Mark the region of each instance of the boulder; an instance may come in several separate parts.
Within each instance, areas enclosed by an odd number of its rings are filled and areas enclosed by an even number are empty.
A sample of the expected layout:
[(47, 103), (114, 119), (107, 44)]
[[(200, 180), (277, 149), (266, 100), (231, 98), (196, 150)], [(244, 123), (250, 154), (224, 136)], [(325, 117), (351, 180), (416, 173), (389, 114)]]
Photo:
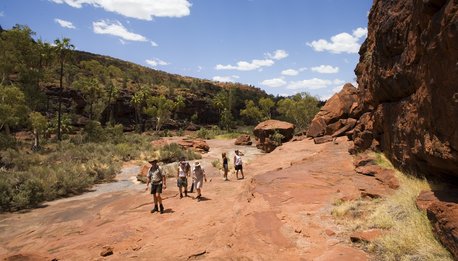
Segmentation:
[(237, 145), (252, 145), (251, 136), (246, 134), (244, 134), (240, 136), (236, 139), (234, 144)]
[(185, 149), (193, 149), (202, 153), (204, 153), (208, 152), (210, 148), (206, 141), (202, 139), (197, 139), (193, 140), (189, 139), (182, 139), (177, 142), (178, 145)]
[(281, 139), (281, 143), (289, 141), (293, 138), (295, 125), (287, 122), (275, 120), (268, 120), (258, 124), (255, 128), (253, 132), (256, 138), (257, 142), (257, 147), (266, 152), (271, 152), (277, 146), (277, 142), (272, 139), (272, 134), (279, 133), (284, 137)]
[(416, 202), (418, 209), (426, 210), (428, 218), (432, 225), (434, 233), (439, 240), (451, 253), (455, 259), (458, 259), (458, 198), (457, 189), (452, 190), (434, 191), (422, 191), (418, 197)]
[(349, 118), (353, 116), (350, 112), (356, 111), (355, 106), (357, 106), (357, 89), (350, 83), (345, 84), (340, 92), (333, 95), (325, 104), (315, 116), (310, 125), (307, 131), (307, 137), (316, 137), (326, 135), (332, 135), (336, 131), (346, 125), (343, 121), (339, 121), (341, 120)]
[(328, 135), (320, 137), (318, 137), (314, 138), (314, 143), (316, 144), (320, 144), (328, 142), (331, 142), (335, 139), (332, 136)]

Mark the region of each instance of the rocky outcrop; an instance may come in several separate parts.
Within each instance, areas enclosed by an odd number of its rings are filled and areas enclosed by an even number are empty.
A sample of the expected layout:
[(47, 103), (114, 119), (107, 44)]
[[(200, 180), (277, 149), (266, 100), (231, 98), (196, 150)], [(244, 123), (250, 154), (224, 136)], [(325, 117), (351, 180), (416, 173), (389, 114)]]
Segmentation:
[(382, 150), (398, 168), (413, 172), (420, 172), (432, 176), (443, 176), (458, 180), (458, 131), (457, 127), (458, 107), (458, 2), (453, 0), (423, 0), (389, 1), (375, 0), (369, 16), (368, 37), (360, 49), (360, 60), (355, 70), (358, 79), (360, 104), (365, 113), (359, 118), (353, 134), (355, 146), (353, 152), (362, 151), (369, 148)]
[(357, 89), (352, 84), (348, 83), (343, 86), (342, 90), (331, 97), (319, 111), (312, 121), (307, 131), (306, 136), (314, 138), (327, 135), (335, 137), (344, 135), (346, 132), (351, 130), (355, 125), (357, 120), (355, 118), (359, 117), (360, 110), (357, 101)]
[(418, 197), (416, 203), (418, 208), (427, 212), (428, 219), (430, 220), (436, 236), (445, 247), (451, 252), (455, 259), (458, 259), (458, 197), (456, 194), (456, 189), (451, 190), (441, 191), (422, 191)]
[[(256, 138), (257, 143), (256, 147), (266, 152), (271, 152), (281, 143), (289, 141), (293, 138), (295, 125), (287, 122), (275, 120), (268, 120), (258, 124), (253, 131)], [(277, 136), (277, 134), (281, 134)]]

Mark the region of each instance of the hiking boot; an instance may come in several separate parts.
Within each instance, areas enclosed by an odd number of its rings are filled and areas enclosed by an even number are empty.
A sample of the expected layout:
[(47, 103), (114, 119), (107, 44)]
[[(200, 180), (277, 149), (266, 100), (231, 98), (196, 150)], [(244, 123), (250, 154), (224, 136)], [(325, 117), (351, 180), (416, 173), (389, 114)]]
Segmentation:
[(151, 211), (151, 213), (154, 213), (158, 211), (158, 208), (156, 204), (155, 206)]
[(185, 197), (188, 197), (187, 192), (185, 192)]
[(183, 198), (183, 194), (181, 192), (180, 195), (180, 199)]
[(164, 212), (164, 208), (162, 204), (160, 204), (160, 214), (163, 214)]

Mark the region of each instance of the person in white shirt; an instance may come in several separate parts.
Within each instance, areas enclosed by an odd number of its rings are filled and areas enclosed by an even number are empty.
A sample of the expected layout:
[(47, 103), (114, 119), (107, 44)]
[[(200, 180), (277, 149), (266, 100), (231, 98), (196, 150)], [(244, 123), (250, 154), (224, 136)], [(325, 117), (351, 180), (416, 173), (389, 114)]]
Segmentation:
[(241, 156), (243, 155), (239, 150), (235, 150), (234, 161), (234, 165), (236, 173), (236, 178), (239, 179), (238, 176), (238, 172), (240, 171), (242, 176), (241, 179), (244, 179), (243, 166), (243, 164)]

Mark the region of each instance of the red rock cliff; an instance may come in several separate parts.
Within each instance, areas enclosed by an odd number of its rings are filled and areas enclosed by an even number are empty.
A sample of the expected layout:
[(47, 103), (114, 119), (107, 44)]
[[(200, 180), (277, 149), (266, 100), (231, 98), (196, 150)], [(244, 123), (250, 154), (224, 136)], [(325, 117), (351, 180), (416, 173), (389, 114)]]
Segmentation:
[(360, 103), (366, 112), (358, 121), (353, 135), (356, 150), (364, 150), (377, 144), (395, 164), (402, 169), (434, 175), (449, 175), (458, 181), (458, 0), (407, 0), (399, 1), (375, 0), (369, 16), (369, 29), (368, 37), (360, 50), (360, 60), (355, 70), (358, 78)]

